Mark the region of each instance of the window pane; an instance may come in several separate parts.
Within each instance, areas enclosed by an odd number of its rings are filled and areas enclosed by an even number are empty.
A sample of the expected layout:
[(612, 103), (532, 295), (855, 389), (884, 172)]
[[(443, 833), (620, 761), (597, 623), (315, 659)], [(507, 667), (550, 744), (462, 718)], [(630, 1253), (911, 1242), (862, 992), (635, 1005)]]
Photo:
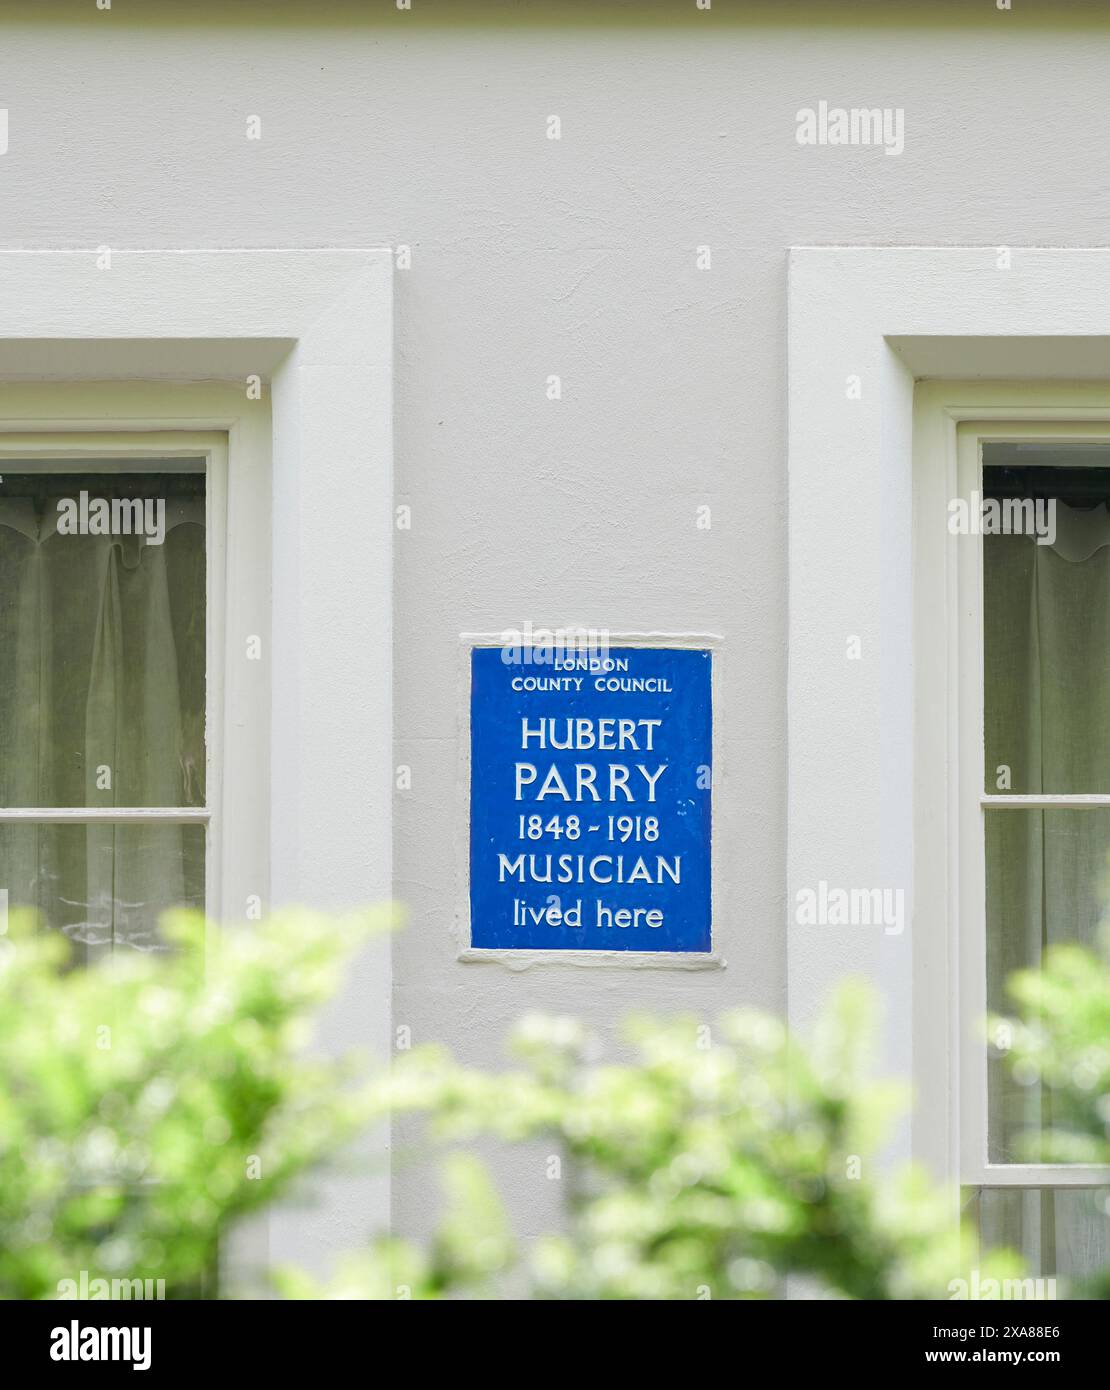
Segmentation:
[[(985, 735), (985, 788), (986, 792), (1047, 793), (1110, 793), (1110, 509), (1110, 467), (1086, 466), (991, 465), (1007, 449), (1011, 460), (1023, 458), (1017, 445), (984, 445), (983, 504), (1021, 501), (1042, 510), (1020, 514), (1038, 528), (1045, 544), (1031, 534), (986, 534), (987, 512), (983, 518)], [(1083, 445), (1084, 457), (1110, 457), (1104, 446)], [(1058, 445), (1053, 455), (1063, 461), (1076, 456)]]
[(1110, 1264), (1110, 1189), (1057, 1188), (1021, 1189), (1009, 1188), (985, 1188), (969, 1193), (970, 1216), (976, 1221), (982, 1247), (1006, 1247), (1021, 1253), (1034, 1276), (1069, 1281), (1070, 1289), (1061, 1284), (1053, 1291), (1047, 1285), (1038, 1292), (1044, 1297), (1064, 1297), (1078, 1292), (1075, 1285)]
[(169, 806), (205, 804), (205, 476), (198, 461), (185, 461), (192, 471), (121, 473), (19, 471), (19, 465), (5, 466), (0, 487), (0, 806)]
[(78, 960), (97, 954), (98, 949), (127, 947), (146, 951), (160, 949), (157, 925), (159, 914), (177, 905), (202, 909), (205, 901), (205, 827), (146, 823), (122, 825), (0, 824), (0, 888), (8, 889), (10, 910), (28, 906), (38, 911), (45, 926), (65, 933), (75, 943)]
[[(987, 1003), (990, 1011), (1013, 1013), (1014, 1005), (1005, 992), (1006, 979), (1016, 969), (1039, 967), (1046, 946), (1063, 942), (1094, 943), (1103, 909), (1107, 856), (1110, 845), (1110, 808), (1083, 810), (990, 810), (986, 813), (987, 967)], [(1047, 1087), (1017, 1083), (1001, 1058), (991, 1058), (988, 1071), (988, 1151), (991, 1162), (1017, 1162), (1030, 1158), (1020, 1145), (1021, 1136), (1053, 1126), (1053, 1098)]]

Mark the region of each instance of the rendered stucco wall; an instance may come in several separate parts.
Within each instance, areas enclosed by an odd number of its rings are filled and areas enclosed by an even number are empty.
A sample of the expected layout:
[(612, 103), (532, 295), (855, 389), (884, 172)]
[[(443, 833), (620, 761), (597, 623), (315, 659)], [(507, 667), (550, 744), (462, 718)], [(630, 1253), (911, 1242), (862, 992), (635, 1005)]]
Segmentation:
[[(805, 7), (716, 3), (476, 5), (419, 0), (405, 13), (390, 4), (124, 5), (102, 13), (82, 3), (0, 4), (0, 104), (9, 110), (9, 149), (0, 159), (0, 245), (7, 247), (412, 246), (412, 267), (396, 273), (396, 500), (412, 507), (412, 530), (396, 533), (395, 761), (412, 766), (413, 789), (397, 797), (396, 889), (413, 916), (394, 946), (395, 1022), (483, 1064), (498, 1060), (505, 1026), (526, 1009), (570, 1010), (607, 1028), (626, 1007), (715, 1011), (740, 1002), (785, 1007), (785, 260), (789, 244), (1105, 244), (1110, 200), (1102, 110), (1110, 51), (1110, 20), (1096, 6), (890, 3)], [(723, 633), (728, 675), (715, 715), (721, 729), (715, 918), (725, 971), (535, 970), (457, 963), (453, 927), (458, 896), (457, 741), (464, 731), (456, 686), (457, 634), (527, 623)], [(797, 110), (824, 102), (905, 110), (905, 149), (801, 148), (795, 140)], [(548, 1226), (557, 1196), (537, 1155), (494, 1159), (523, 1231)], [(430, 1220), (435, 1196), (402, 1127), (393, 1189), (397, 1228), (418, 1233)], [(367, 1036), (356, 997), (348, 997), (332, 1031), (343, 1042)], [(355, 1211), (329, 1225), (327, 1242), (351, 1244), (362, 1234)], [(547, 400), (548, 376), (562, 377), (562, 400)], [(695, 526), (700, 505), (712, 508), (712, 530)], [(548, 116), (560, 116), (562, 139), (547, 139)], [(262, 139), (245, 138), (252, 115), (261, 117)], [(697, 248), (710, 247), (711, 269), (697, 269)]]

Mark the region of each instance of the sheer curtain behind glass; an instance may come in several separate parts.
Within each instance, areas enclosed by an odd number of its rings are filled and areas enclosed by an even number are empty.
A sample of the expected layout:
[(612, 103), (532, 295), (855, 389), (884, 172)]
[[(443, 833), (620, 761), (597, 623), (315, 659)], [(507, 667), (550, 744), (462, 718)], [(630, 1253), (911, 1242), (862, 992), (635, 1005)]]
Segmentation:
[[(0, 806), (33, 808), (176, 807), (204, 805), (205, 601), (204, 474), (18, 474), (5, 469), (0, 490)], [(125, 944), (142, 950), (157, 946), (156, 916), (171, 905), (204, 902), (204, 828), (146, 821), (128, 825), (32, 822), (0, 825), (0, 886), (7, 887), (11, 905), (36, 907), (46, 923), (89, 947)], [(150, 502), (145, 518), (164, 517), (164, 534), (69, 534), (60, 520), (84, 490), (86, 497)]]
[[(1027, 535), (984, 536), (984, 591), (986, 791), (1024, 793), (1110, 792), (1110, 513), (1097, 495), (1100, 474), (1110, 497), (1110, 471), (1068, 469), (1083, 481), (1076, 491), (1058, 484), (1055, 543), (1041, 545)], [(1045, 948), (1056, 942), (1092, 942), (1102, 914), (1110, 836), (1110, 810), (998, 809), (986, 813), (988, 1004), (991, 1010), (1012, 1011), (1004, 983), (1013, 970), (1039, 965)], [(1023, 1249), (1041, 1274), (1079, 1275), (1110, 1260), (1110, 1226), (1102, 1206), (1106, 1193), (1044, 1189), (983, 1191), (978, 1208), (985, 1239)], [(988, 1150), (991, 1163), (1023, 1162), (1032, 1156), (1022, 1148), (1022, 1137), (1053, 1125), (1053, 1097), (1046, 1087), (1018, 1084), (1000, 1059), (993, 1059), (989, 1076)], [(1003, 472), (987, 468), (985, 494), (991, 495), (990, 476)]]

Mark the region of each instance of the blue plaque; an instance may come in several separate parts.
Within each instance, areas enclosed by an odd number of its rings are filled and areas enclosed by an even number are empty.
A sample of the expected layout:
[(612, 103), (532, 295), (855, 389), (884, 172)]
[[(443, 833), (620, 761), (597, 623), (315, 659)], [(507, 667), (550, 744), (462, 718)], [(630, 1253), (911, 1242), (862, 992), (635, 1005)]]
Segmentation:
[(711, 950), (712, 654), (704, 649), (616, 647), (580, 654), (553, 649), (475, 647), (471, 655), (470, 876), (471, 946), (501, 949), (704, 952)]

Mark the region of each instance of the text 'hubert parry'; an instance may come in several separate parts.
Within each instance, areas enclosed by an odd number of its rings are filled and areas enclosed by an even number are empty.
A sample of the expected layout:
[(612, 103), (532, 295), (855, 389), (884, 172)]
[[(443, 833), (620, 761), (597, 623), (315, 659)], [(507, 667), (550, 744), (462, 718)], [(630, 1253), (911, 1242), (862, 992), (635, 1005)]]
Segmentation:
[(165, 499), (90, 498), (88, 492), (82, 491), (77, 499), (64, 497), (57, 502), (59, 535), (142, 535), (151, 545), (161, 545), (165, 537)]

